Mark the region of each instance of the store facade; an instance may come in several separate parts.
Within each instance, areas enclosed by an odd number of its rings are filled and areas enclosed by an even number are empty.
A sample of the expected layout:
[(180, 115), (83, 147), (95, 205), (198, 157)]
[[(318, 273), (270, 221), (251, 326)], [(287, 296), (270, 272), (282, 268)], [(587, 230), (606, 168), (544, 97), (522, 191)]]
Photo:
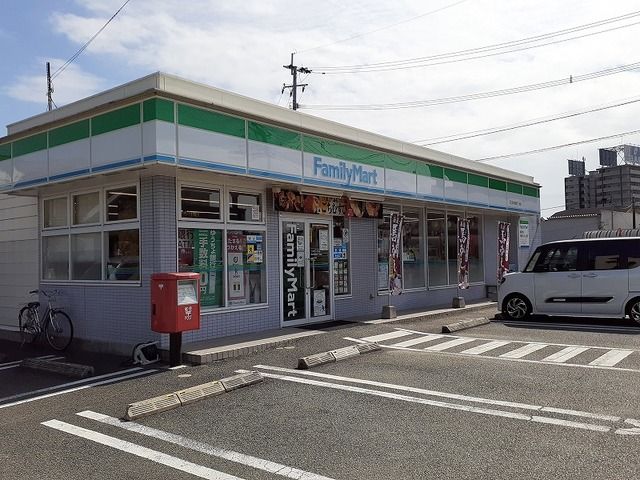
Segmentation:
[[(446, 304), (457, 294), (456, 230), (458, 218), (469, 219), (469, 288), (461, 292), (469, 300), (485, 298), (487, 285), (496, 285), (498, 221), (512, 223), (512, 259), (518, 259), (517, 227), (522, 218), (536, 226), (539, 218), (539, 189), (531, 177), (408, 144), (158, 73), (62, 108), (9, 126), (9, 135), (0, 140), (0, 193), (37, 197), (39, 249), (41, 287), (63, 290), (61, 301), (74, 319), (78, 338), (96, 348), (129, 353), (132, 344), (151, 339), (167, 340), (149, 330), (149, 278), (154, 272), (195, 271), (201, 274), (202, 329), (186, 334), (184, 342), (379, 313), (390, 300), (399, 310)], [(404, 216), (401, 245), (402, 295), (388, 296), (390, 215), (396, 211)]]

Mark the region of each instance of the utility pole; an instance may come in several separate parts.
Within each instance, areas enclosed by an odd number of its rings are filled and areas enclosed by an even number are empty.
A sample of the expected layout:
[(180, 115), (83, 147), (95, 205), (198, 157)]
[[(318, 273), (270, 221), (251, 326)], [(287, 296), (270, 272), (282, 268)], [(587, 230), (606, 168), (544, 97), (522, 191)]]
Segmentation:
[(49, 62), (46, 63), (47, 85), (47, 91), (48, 107), (48, 111), (52, 110), (53, 99), (52, 98), (53, 89), (51, 77), (50, 64)]
[(296, 111), (298, 107), (297, 98), (297, 89), (301, 86), (303, 93), (307, 84), (297, 84), (297, 73), (311, 74), (311, 70), (304, 67), (297, 67), (294, 63), (294, 53), (291, 53), (291, 61), (289, 65), (283, 65), (284, 68), (290, 70), (293, 80), (292, 84), (290, 85), (283, 84), (282, 93), (287, 89), (291, 89), (290, 97), (292, 97), (292, 109)]

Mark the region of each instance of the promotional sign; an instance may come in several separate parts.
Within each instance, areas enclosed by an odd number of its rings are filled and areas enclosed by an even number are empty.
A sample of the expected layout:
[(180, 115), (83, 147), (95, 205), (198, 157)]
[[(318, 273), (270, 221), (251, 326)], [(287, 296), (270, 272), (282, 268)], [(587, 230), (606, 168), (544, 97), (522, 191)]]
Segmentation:
[(498, 254), (498, 261), (497, 280), (499, 285), (505, 274), (509, 272), (509, 256), (510, 234), (510, 223), (506, 222), (498, 222), (497, 250)]
[(400, 253), (401, 249), (401, 237), (402, 225), (404, 217), (398, 213), (391, 213), (390, 222), (389, 245), (389, 291), (391, 295), (398, 295), (402, 293), (402, 271), (401, 269), (402, 261)]
[(527, 248), (530, 246), (530, 235), (529, 224), (528, 220), (521, 219), (519, 222), (519, 246)]
[(469, 245), (470, 221), (467, 219), (458, 218), (457, 227), (457, 255), (458, 277), (458, 287), (461, 289), (465, 289), (469, 287)]
[(373, 202), (366, 202), (350, 199), (346, 196), (341, 198), (321, 196), (305, 194), (289, 190), (282, 190), (278, 192), (274, 192), (274, 210), (292, 213), (301, 213), (364, 218), (382, 218), (382, 209), (381, 204)]
[(283, 250), (282, 254), (283, 262), (283, 309), (284, 313), (283, 317), (284, 321), (291, 321), (301, 319), (306, 316), (305, 307), (304, 274), (304, 223), (296, 222), (284, 222), (283, 227), (283, 237), (282, 242)]
[(195, 229), (193, 231), (193, 271), (201, 273), (200, 292), (201, 306), (219, 306), (223, 304), (222, 299), (223, 270), (222, 251), (222, 232), (219, 230)]
[(232, 304), (239, 304), (244, 303), (245, 297), (243, 266), (243, 257), (242, 253), (227, 253), (227, 259), (228, 263), (227, 267), (228, 279), (228, 297)]

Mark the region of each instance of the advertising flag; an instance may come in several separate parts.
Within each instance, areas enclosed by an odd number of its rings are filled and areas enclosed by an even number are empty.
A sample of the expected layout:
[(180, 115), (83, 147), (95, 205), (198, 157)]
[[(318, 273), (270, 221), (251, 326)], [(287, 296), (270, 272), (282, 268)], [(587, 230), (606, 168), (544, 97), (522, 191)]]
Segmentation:
[(402, 293), (402, 267), (400, 251), (401, 251), (401, 236), (403, 219), (404, 217), (398, 213), (392, 213), (390, 219), (389, 248), (389, 291), (391, 295), (398, 295)]
[(470, 221), (467, 219), (458, 218), (457, 227), (457, 255), (458, 277), (458, 287), (461, 289), (465, 289), (469, 287), (469, 239)]
[(506, 222), (498, 222), (497, 250), (498, 256), (498, 262), (497, 277), (498, 285), (500, 284), (504, 276), (509, 270), (509, 256), (510, 234), (510, 223)]

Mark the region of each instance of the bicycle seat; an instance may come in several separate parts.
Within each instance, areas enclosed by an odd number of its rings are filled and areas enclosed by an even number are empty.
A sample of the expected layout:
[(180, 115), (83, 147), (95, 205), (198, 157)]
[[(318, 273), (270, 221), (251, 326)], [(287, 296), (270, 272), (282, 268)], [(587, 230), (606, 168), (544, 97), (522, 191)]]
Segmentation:
[(27, 307), (32, 308), (39, 308), (40, 306), (40, 302), (36, 301), (34, 302), (29, 302), (27, 305)]

